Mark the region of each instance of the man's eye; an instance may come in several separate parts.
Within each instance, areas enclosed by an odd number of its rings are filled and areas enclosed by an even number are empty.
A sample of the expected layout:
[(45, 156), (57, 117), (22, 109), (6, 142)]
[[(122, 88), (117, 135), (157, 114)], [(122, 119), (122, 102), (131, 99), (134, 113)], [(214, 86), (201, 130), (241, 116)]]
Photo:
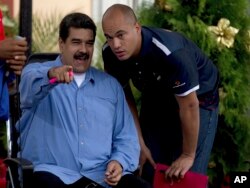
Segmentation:
[(117, 35), (118, 38), (121, 39), (123, 38), (123, 34), (121, 34)]
[(86, 44), (90, 46), (93, 46), (94, 44), (94, 42), (87, 42)]
[(106, 40), (108, 40), (108, 41), (112, 39), (112, 37), (108, 36), (106, 36)]
[(73, 44), (80, 44), (80, 41), (72, 41)]

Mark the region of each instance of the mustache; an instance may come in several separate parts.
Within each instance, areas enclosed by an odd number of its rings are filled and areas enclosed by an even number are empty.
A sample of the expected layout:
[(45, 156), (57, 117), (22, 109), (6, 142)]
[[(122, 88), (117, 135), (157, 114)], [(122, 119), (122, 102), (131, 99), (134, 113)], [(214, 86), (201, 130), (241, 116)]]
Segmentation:
[(81, 52), (77, 52), (79, 53), (74, 54), (74, 59), (81, 60), (87, 60), (89, 58), (89, 54)]

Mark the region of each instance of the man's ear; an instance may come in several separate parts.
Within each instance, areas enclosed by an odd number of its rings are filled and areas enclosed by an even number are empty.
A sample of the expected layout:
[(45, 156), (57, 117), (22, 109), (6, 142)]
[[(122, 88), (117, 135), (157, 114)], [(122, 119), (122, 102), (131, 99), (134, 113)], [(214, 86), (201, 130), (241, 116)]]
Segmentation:
[(58, 42), (60, 52), (62, 52), (64, 45), (63, 47), (64, 41), (60, 38), (59, 37)]
[(137, 22), (136, 21), (135, 26), (137, 33), (140, 33), (141, 31), (141, 25)]

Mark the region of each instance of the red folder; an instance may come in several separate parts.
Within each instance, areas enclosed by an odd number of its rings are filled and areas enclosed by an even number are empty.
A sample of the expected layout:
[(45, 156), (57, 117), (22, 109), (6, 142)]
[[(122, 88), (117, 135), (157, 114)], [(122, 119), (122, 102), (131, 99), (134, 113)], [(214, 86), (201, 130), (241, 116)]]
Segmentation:
[(157, 164), (155, 173), (154, 178), (153, 187), (156, 188), (206, 188), (208, 184), (208, 176), (201, 174), (189, 171), (185, 174), (184, 178), (179, 181), (180, 182), (174, 182), (171, 186), (170, 182), (168, 182), (165, 180), (164, 173), (168, 166), (163, 164)]

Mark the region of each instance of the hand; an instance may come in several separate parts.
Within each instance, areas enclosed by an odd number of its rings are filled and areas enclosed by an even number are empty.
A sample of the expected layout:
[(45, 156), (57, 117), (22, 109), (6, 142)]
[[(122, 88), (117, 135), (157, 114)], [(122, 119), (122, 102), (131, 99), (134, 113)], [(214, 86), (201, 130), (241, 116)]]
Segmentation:
[(153, 167), (154, 169), (156, 166), (156, 164), (153, 159), (150, 151), (146, 145), (144, 144), (145, 145), (141, 145), (141, 150), (139, 162), (140, 167), (139, 170), (139, 174), (141, 177), (142, 173), (143, 167), (147, 160), (149, 161), (149, 162)]
[(107, 169), (105, 175), (106, 176), (105, 181), (105, 182), (111, 186), (116, 186), (120, 180), (122, 176), (122, 171), (123, 171), (122, 167), (118, 161), (112, 161), (108, 163)]
[(70, 83), (73, 79), (73, 74), (71, 74), (69, 73), (73, 71), (73, 67), (68, 65), (64, 65), (62, 66), (54, 67), (49, 70), (48, 73), (48, 78), (51, 79), (56, 78), (56, 81), (59, 83)]
[(8, 38), (1, 41), (0, 42), (0, 59), (6, 59), (4, 60), (13, 59), (17, 56), (24, 56), (28, 48), (27, 46), (27, 42), (25, 38), (21, 39), (18, 39)]
[(6, 60), (6, 64), (8, 65), (8, 69), (9, 67), (16, 75), (20, 75), (24, 65), (25, 65), (26, 59), (27, 59), (25, 55), (18, 55), (20, 56), (16, 56), (12, 59), (10, 59)]
[(184, 178), (185, 173), (192, 167), (194, 161), (194, 157), (186, 154), (182, 154), (178, 159), (174, 161), (171, 165), (165, 172), (165, 176), (166, 180), (171, 182), (172, 185), (174, 181), (179, 181), (183, 178)]

